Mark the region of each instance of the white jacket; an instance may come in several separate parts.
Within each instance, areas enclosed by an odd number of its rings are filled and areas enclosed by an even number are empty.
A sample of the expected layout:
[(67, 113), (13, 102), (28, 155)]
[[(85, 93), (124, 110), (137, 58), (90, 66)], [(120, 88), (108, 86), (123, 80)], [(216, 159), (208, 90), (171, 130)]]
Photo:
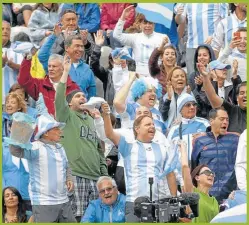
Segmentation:
[(133, 51), (132, 54), (133, 54), (133, 58), (136, 62), (136, 72), (141, 75), (144, 76), (150, 76), (148, 65), (149, 59), (153, 50), (161, 45), (163, 38), (168, 35), (154, 32), (150, 35), (149, 36), (144, 34), (143, 32), (139, 33), (130, 34), (128, 33), (123, 33), (123, 29), (125, 22), (120, 19), (116, 25), (113, 33), (113, 37), (115, 38), (124, 45), (131, 47)]
[(239, 143), (238, 144), (236, 160), (235, 165), (235, 170), (237, 182), (238, 186), (240, 190), (247, 191), (247, 177), (246, 179), (247, 169), (246, 165), (247, 161), (247, 128), (241, 135), (239, 139)]

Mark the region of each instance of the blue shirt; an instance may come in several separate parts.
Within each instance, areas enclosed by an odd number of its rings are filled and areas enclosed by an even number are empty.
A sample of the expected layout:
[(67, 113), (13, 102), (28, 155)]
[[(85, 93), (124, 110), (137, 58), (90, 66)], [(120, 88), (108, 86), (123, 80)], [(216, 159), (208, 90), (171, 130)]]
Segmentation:
[(29, 181), (29, 174), (25, 169), (21, 160), (20, 158), (20, 166), (19, 168), (14, 164), (12, 160), (12, 156), (9, 150), (9, 148), (7, 144), (3, 143), (2, 146), (2, 175), (3, 175), (2, 179), (3, 183), (2, 188), (9, 186), (15, 187), (20, 193), (23, 199), (26, 200), (30, 200), (28, 189)]
[(100, 198), (96, 200), (92, 200), (89, 204), (86, 210), (84, 215), (81, 220), (81, 223), (124, 223), (125, 221), (125, 209), (126, 197), (122, 194), (118, 194), (116, 202), (112, 205), (110, 206), (103, 203), (102, 202)]

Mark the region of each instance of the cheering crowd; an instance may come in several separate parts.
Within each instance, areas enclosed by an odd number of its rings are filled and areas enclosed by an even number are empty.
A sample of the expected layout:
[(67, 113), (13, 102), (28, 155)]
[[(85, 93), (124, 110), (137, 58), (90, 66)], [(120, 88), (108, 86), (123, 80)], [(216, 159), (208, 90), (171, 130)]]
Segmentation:
[[(2, 186), (2, 218), (4, 223), (25, 222), (142, 222), (137, 212), (137, 197), (147, 198), (151, 195), (153, 201), (179, 196), (183, 193), (198, 193), (198, 216), (193, 216), (190, 207), (184, 207), (185, 217), (179, 216), (178, 222), (245, 222), (247, 186), (246, 152), (247, 146), (246, 116), (247, 98), (247, 3), (203, 3), (147, 4), (115, 3), (91, 3), (59, 4), (55, 3), (4, 3), (2, 19)], [(172, 9), (172, 16), (169, 26), (157, 22), (154, 13), (162, 9)], [(17, 122), (22, 120), (24, 125), (18, 128)], [(152, 193), (149, 191), (152, 177)], [(155, 7), (155, 11), (150, 11), (150, 7)]]

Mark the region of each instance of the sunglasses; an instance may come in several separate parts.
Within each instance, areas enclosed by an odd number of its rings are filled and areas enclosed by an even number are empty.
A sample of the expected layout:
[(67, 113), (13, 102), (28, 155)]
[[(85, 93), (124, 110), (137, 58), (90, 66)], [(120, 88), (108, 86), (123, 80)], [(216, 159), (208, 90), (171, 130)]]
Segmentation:
[(215, 173), (213, 171), (209, 170), (206, 170), (198, 174), (200, 175), (205, 174), (203, 175), (209, 176), (213, 175), (211, 176), (215, 177)]
[(107, 190), (108, 194), (110, 192), (113, 190), (114, 186), (110, 187), (109, 187), (99, 190), (99, 194), (103, 195), (103, 193), (104, 195)]
[(188, 107), (188, 108), (192, 106), (195, 107), (197, 106), (197, 103), (193, 102), (189, 102), (184, 105), (184, 106)]

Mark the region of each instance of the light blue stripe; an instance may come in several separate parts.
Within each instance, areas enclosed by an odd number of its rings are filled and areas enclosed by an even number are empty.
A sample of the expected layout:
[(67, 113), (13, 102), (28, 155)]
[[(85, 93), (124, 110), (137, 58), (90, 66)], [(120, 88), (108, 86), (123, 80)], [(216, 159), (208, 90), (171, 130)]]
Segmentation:
[[(215, 4), (210, 4), (212, 3), (208, 4), (208, 36), (212, 36), (214, 32), (214, 28), (215, 20), (216, 18), (214, 17), (215, 9)], [(199, 44), (201, 44), (200, 42)]]
[(230, 44), (230, 42), (232, 39), (233, 27), (233, 23), (232, 16), (229, 16), (227, 19), (227, 39), (225, 41), (225, 47), (229, 42)]
[(40, 205), (40, 183), (45, 181), (43, 181), (41, 180), (40, 173), (39, 154), (40, 153), (39, 150), (35, 150), (38, 151), (38, 156), (36, 162), (29, 160), (28, 161), (29, 171), (30, 175), (30, 179), (31, 191), (33, 196), (32, 197), (33, 205)]
[(129, 174), (130, 173), (132, 173), (131, 168), (131, 154), (128, 155), (128, 156), (124, 158), (124, 168), (126, 172), (127, 181), (126, 184), (126, 193), (129, 197), (131, 195), (132, 191), (131, 187), (132, 188), (131, 182), (132, 184), (131, 178)]
[(57, 165), (55, 155), (54, 151), (49, 147), (47, 147), (47, 161), (49, 170), (48, 173), (48, 189), (49, 193), (47, 193), (48, 195), (57, 196)]
[[(64, 149), (61, 145), (61, 148), (59, 150), (60, 157), (62, 158), (62, 164), (64, 173), (63, 174), (63, 182), (66, 182), (66, 171), (68, 166), (68, 162), (67, 164), (65, 153), (64, 155), (63, 150)], [(58, 147), (60, 147), (60, 145), (58, 144), (55, 145)]]
[(137, 141), (138, 148), (138, 152), (137, 167), (139, 168), (139, 172), (138, 176), (139, 182), (140, 180), (137, 192), (138, 194), (139, 192), (139, 196), (146, 195), (147, 188), (145, 187), (148, 187), (148, 177), (149, 179), (147, 172), (147, 162), (146, 151), (143, 144), (138, 142)]
[(199, 3), (198, 5), (197, 3), (197, 9), (196, 16), (195, 21), (196, 19), (197, 32), (198, 36), (197, 34), (198, 40), (198, 45), (201, 44), (203, 44), (204, 40), (203, 34), (202, 30), (203, 32), (203, 28), (206, 29), (203, 26), (202, 22), (203, 6), (203, 5)]
[(159, 144), (153, 142), (151, 145), (152, 145), (152, 147), (156, 163), (155, 161), (154, 176), (154, 177), (158, 177), (159, 172), (162, 170), (165, 159), (163, 158), (160, 146)]
[(194, 45), (193, 40), (193, 19), (192, 8), (192, 4), (187, 4), (187, 8), (188, 22), (188, 42), (187, 47), (189, 48), (193, 48)]

